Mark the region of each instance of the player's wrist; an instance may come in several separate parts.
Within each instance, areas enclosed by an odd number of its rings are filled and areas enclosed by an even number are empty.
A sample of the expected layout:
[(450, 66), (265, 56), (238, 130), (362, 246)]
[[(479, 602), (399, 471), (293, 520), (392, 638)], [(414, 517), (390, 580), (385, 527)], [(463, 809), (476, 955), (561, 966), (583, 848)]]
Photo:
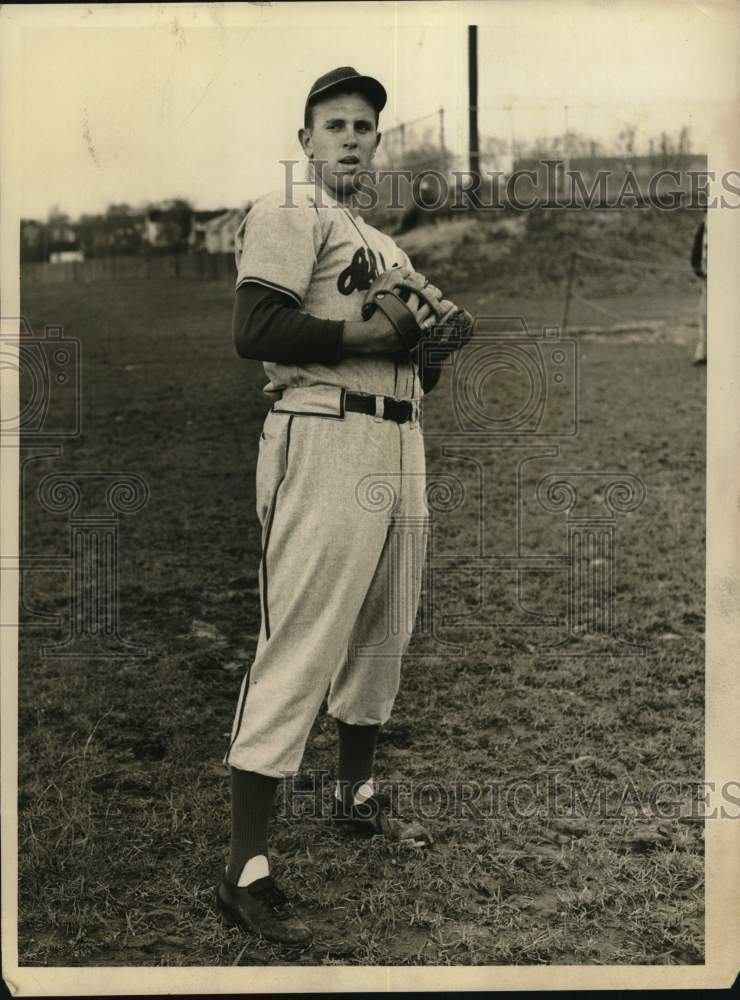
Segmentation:
[(398, 348), (400, 344), (396, 343), (397, 339), (393, 328), (381, 314), (376, 313), (367, 320), (359, 321), (345, 321), (342, 339), (342, 347), (345, 354), (362, 354), (387, 353)]
[(343, 329), (341, 341), (343, 354), (347, 355), (368, 353), (367, 344), (367, 332), (362, 328), (366, 325), (362, 322), (346, 320), (343, 325)]

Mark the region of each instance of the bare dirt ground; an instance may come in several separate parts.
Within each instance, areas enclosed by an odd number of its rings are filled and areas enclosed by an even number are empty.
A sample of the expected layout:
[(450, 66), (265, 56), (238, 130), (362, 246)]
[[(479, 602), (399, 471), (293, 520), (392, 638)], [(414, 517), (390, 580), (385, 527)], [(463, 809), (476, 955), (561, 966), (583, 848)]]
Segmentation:
[[(42, 655), (42, 644), (62, 639), (65, 629), (23, 629), (20, 668), (20, 962), (27, 965), (506, 964), (691, 964), (703, 961), (703, 828), (692, 819), (690, 782), (701, 780), (703, 735), (705, 374), (690, 364), (695, 302), (692, 288), (634, 290), (630, 305), (688, 333), (658, 338), (595, 337), (578, 342), (579, 433), (559, 442), (559, 454), (531, 461), (518, 481), (512, 460), (488, 452), (484, 495), (493, 552), (511, 552), (520, 500), (528, 555), (563, 554), (566, 536), (564, 514), (543, 515), (530, 500), (536, 478), (550, 471), (634, 474), (646, 485), (643, 504), (617, 519), (616, 623), (620, 639), (645, 647), (645, 656), (591, 655), (587, 642), (559, 657), (541, 650), (559, 631), (542, 617), (563, 615), (563, 585), (549, 573), (498, 573), (481, 581), (469, 563), (481, 521), (461, 507), (439, 514), (435, 552), (459, 558), (437, 597), (451, 621), (444, 636), (463, 648), (451, 657), (414, 639), (396, 709), (379, 742), (377, 778), (420, 790), (415, 801), (436, 841), (429, 851), (338, 834), (327, 818), (310, 816), (317, 771), (328, 773), (321, 801), (328, 804), (335, 753), (334, 731), (323, 713), (316, 722), (294, 792), (298, 815), (289, 818), (279, 802), (274, 828), (275, 868), (316, 928), (316, 944), (303, 956), (292, 956), (224, 927), (214, 910), (213, 891), (228, 848), (228, 781), (222, 759), (242, 673), (250, 660), (259, 626), (257, 579), (259, 535), (254, 509), (254, 463), (265, 402), (261, 366), (237, 359), (230, 340), (231, 292), (223, 286), (172, 281), (24, 288), (24, 310), (35, 329), (57, 322), (83, 345), (83, 433), (55, 459), (40, 455), (25, 468), (23, 530), (27, 553), (66, 554), (67, 520), (42, 510), (35, 499), (38, 482), (47, 472), (126, 471), (143, 476), (150, 488), (149, 503), (121, 522), (119, 565), (121, 634), (149, 650), (144, 658), (65, 660)], [(479, 274), (462, 283), (476, 311), (525, 317), (532, 332), (559, 319), (563, 300), (554, 286), (533, 297)], [(447, 373), (425, 408), (430, 477), (454, 475), (476, 496), (469, 463), (441, 451), (455, 420)], [(34, 610), (66, 614), (70, 593), (60, 574), (30, 573), (26, 601)], [(683, 816), (665, 818), (649, 795), (660, 780), (673, 785), (662, 797), (680, 800)], [(553, 773), (563, 783), (549, 816), (531, 808)], [(498, 405), (506, 408), (522, 389), (514, 372), (498, 384)], [(600, 806), (571, 817), (565, 802), (572, 788)], [(477, 805), (460, 805), (459, 786), (467, 781), (485, 786)], [(518, 784), (525, 792), (515, 808), (510, 790)], [(574, 322), (599, 323), (586, 309)]]

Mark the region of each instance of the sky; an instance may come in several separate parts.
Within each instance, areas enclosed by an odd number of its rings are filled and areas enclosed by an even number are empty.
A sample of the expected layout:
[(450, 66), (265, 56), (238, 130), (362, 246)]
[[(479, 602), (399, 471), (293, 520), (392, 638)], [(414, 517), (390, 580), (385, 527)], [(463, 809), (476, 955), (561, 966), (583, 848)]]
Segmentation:
[(675, 135), (688, 124), (693, 150), (705, 152), (718, 99), (719, 46), (738, 28), (738, 6), (719, 0), (710, 3), (546, 0), (501, 0), (472, 3), (221, 4), (6, 6), (2, 14), (23, 24), (20, 70), (12, 80), (17, 119), (12, 135), (22, 159), (21, 214), (43, 218), (54, 205), (73, 216), (102, 210), (111, 202), (141, 203), (179, 195), (200, 208), (241, 205), (280, 183), (282, 158), (302, 158), (297, 139), (306, 94), (313, 80), (334, 66), (349, 64), (382, 80), (390, 96), (380, 129), (446, 108), (446, 142), (461, 154), (467, 141), (467, 23), (478, 23), (480, 134), (527, 142), (571, 128), (610, 145), (627, 122), (637, 126), (637, 151), (663, 130)]

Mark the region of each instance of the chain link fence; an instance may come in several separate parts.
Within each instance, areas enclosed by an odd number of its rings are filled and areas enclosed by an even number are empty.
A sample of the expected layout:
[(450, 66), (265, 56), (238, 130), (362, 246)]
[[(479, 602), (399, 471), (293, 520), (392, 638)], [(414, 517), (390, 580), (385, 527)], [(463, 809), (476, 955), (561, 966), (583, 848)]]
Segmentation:
[[(563, 160), (566, 167), (581, 169), (589, 165), (595, 169), (616, 162), (641, 162), (654, 171), (671, 167), (684, 161), (703, 159), (703, 155), (692, 154), (689, 127), (685, 126), (674, 134), (663, 132), (651, 137), (641, 135), (637, 126), (629, 123), (635, 109), (619, 105), (588, 104), (553, 106), (511, 104), (478, 107), (479, 155), (481, 171), (509, 173), (524, 160), (551, 158)], [(382, 130), (382, 139), (376, 163), (382, 169), (440, 170), (444, 172), (469, 169), (468, 133), (468, 107), (438, 108), (440, 109)]]
[[(440, 108), (414, 120), (404, 122), (382, 131), (382, 139), (376, 163), (380, 169), (408, 169), (415, 173), (427, 170), (437, 170), (447, 174), (468, 169), (469, 155), (467, 148), (467, 132), (468, 126), (467, 109), (460, 110)], [(509, 172), (513, 165), (513, 151), (510, 141), (487, 132), (481, 139), (479, 153), (481, 169), (485, 171), (497, 171)]]

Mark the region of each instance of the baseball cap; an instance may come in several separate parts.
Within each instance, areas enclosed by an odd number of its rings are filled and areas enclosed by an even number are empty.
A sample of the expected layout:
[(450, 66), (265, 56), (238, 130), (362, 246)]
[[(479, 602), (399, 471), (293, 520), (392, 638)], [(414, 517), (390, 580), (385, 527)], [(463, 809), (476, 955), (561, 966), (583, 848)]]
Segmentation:
[(381, 83), (374, 78), (360, 74), (355, 68), (345, 66), (333, 70), (318, 78), (311, 87), (306, 102), (305, 111), (320, 97), (326, 96), (333, 90), (337, 88), (347, 89), (348, 86), (366, 95), (378, 114), (385, 107), (387, 100), (387, 94)]

